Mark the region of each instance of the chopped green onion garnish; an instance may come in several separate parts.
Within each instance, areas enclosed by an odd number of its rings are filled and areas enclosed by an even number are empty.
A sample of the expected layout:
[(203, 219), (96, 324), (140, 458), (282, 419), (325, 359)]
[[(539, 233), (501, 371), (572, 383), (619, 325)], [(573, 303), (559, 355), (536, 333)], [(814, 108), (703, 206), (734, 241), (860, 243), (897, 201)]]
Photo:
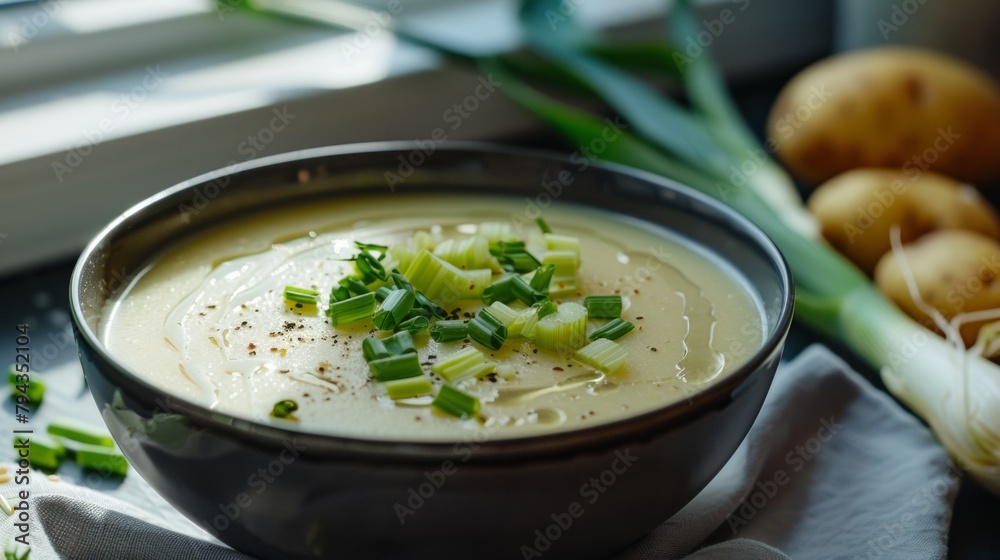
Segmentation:
[(297, 303), (308, 304), (314, 305), (318, 302), (319, 292), (310, 289), (292, 286), (286, 286), (284, 290), (284, 299)]
[(547, 293), (534, 290), (528, 282), (518, 275), (512, 277), (511, 285), (515, 297), (524, 303), (530, 306), (548, 299)]
[(276, 418), (286, 418), (298, 409), (298, 405), (296, 401), (287, 399), (276, 402), (270, 415)]
[(612, 373), (622, 367), (626, 361), (627, 353), (621, 346), (616, 343), (604, 338), (600, 338), (580, 349), (575, 354), (575, 358), (581, 362), (605, 373)]
[(448, 315), (447, 311), (442, 308), (428, 299), (422, 292), (416, 291), (415, 293), (416, 301), (415, 305), (432, 317), (441, 318), (447, 317)]
[(380, 339), (372, 335), (368, 336), (363, 340), (362, 345), (363, 354), (366, 362), (398, 355), (417, 352), (410, 333), (402, 331), (391, 336)]
[(591, 318), (616, 318), (620, 317), (622, 310), (622, 297), (619, 295), (606, 295), (604, 296), (586, 296), (584, 300), (584, 306), (586, 307)]
[(73, 450), (74, 461), (84, 469), (96, 471), (103, 474), (114, 474), (120, 476), (126, 476), (128, 469), (128, 463), (125, 457), (118, 449), (98, 446), (86, 445), (82, 445)]
[(382, 302), (385, 300), (394, 289), (387, 286), (382, 286), (374, 291), (377, 301)]
[(532, 276), (529, 284), (532, 289), (542, 294), (548, 294), (551, 280), (555, 271), (555, 266), (552, 264), (547, 264), (538, 268)]
[(490, 312), (488, 307), (480, 310), (472, 320), (468, 324), (468, 333), (469, 337), (483, 345), (494, 350), (500, 349), (506, 340), (508, 335), (506, 326)]
[[(355, 241), (355, 245), (358, 249), (366, 252), (374, 250), (380, 252), (384, 256), (387, 251), (389, 247), (385, 245)], [(377, 260), (381, 261), (382, 257)]]
[(575, 277), (575, 275), (580, 263), (579, 254), (571, 250), (547, 250), (542, 260), (542, 264), (551, 264), (555, 266), (555, 276), (560, 277)]
[(523, 242), (519, 241), (507, 242), (502, 241), (490, 247), (490, 253), (496, 257), (505, 270), (522, 273), (535, 270), (540, 264), (536, 258), (527, 251)]
[(433, 402), (432, 406), (448, 414), (462, 418), (470, 417), (479, 413), (481, 408), (480, 401), (476, 397), (447, 385), (443, 385)]
[(403, 289), (399, 289), (391, 292), (373, 314), (373, 322), (380, 330), (394, 330), (398, 324), (404, 320), (410, 312), (415, 301), (415, 297), (412, 292)]
[(347, 288), (338, 285), (332, 289), (330, 297), (330, 304), (331, 304), (348, 299), (352, 296), (351, 295)]
[(536, 223), (539, 227), (543, 234), (551, 234), (552, 232), (551, 228), (548, 225), (543, 218), (540, 217), (536, 219)]
[(425, 375), (422, 376), (396, 380), (385, 382), (384, 385), (390, 397), (395, 400), (420, 396), (430, 394), (433, 390), (433, 385), (430, 379)]
[(499, 280), (494, 282), (483, 291), (482, 298), (485, 303), (490, 304), (498, 301), (504, 303), (510, 302), (516, 298), (514, 291), (514, 279), (517, 275), (509, 275)]
[(475, 269), (488, 267), (491, 256), (488, 239), (479, 235), (465, 238), (444, 240), (434, 248), (433, 254), (454, 265), (461, 269)]
[(60, 437), (87, 444), (113, 448), (115, 444), (113, 438), (105, 432), (96, 430), (86, 425), (71, 421), (61, 420), (49, 424), (46, 429), (47, 433), (53, 436)]
[(496, 363), (485, 359), (484, 354), (474, 347), (467, 347), (432, 365), (431, 370), (450, 383), (473, 377), (482, 377), (495, 371)]
[(466, 321), (460, 320), (444, 320), (435, 322), (430, 328), (430, 336), (436, 342), (445, 342), (464, 339), (468, 334)]
[(414, 291), (411, 283), (406, 276), (401, 273), (397, 270), (393, 270), (390, 274), (391, 279), (396, 288), (410, 291)]
[(410, 317), (397, 325), (396, 330), (400, 332), (407, 332), (412, 335), (418, 334), (426, 330), (430, 327), (430, 321), (427, 317), (420, 315), (411, 315)]
[(37, 379), (38, 375), (31, 375), (27, 383), (17, 381), (18, 375), (25, 375), (18, 373), (13, 365), (8, 369), (8, 383), (11, 389), (12, 399), (23, 394), (30, 404), (39, 405), (43, 400), (46, 388), (45, 384), (41, 381)]
[(331, 324), (336, 326), (372, 317), (375, 310), (376, 302), (376, 298), (373, 292), (363, 294), (330, 304), (327, 313), (331, 320)]
[(604, 339), (615, 340), (626, 334), (634, 329), (633, 323), (617, 318), (591, 333), (590, 340)]
[(423, 375), (423, 371), (421, 368), (418, 355), (414, 353), (403, 353), (405, 354), (395, 355), (385, 358), (373, 360), (368, 363), (374, 378), (378, 381), (382, 382), (415, 377)]
[(56, 470), (66, 454), (66, 448), (58, 442), (50, 439), (42, 434), (30, 434), (25, 436), (21, 436), (15, 435), (13, 442), (15, 453), (19, 453), (19, 450), (23, 449), (24, 442), (27, 441), (28, 453), (28, 458), (31, 466), (47, 470)]
[(357, 278), (351, 277), (345, 277), (339, 281), (339, 285), (347, 289), (352, 295), (359, 295), (371, 292), (368, 288), (366, 284)]
[(586, 308), (576, 303), (567, 302), (558, 306), (558, 311), (540, 318), (536, 326), (534, 343), (542, 349), (559, 352), (565, 352), (578, 349), (587, 343), (586, 329), (588, 316)]
[(558, 311), (558, 307), (555, 303), (548, 300), (544, 300), (537, 305), (537, 315), (539, 319), (541, 319)]

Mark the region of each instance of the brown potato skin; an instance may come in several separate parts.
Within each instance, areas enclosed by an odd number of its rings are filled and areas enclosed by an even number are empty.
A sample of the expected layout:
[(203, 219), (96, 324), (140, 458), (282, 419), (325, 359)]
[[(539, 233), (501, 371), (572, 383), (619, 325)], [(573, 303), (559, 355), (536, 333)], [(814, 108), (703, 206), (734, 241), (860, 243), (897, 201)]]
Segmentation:
[(907, 47), (885, 47), (854, 51), (826, 59), (803, 70), (785, 86), (772, 109), (768, 122), (769, 146), (802, 181), (815, 185), (847, 170), (862, 167), (894, 167), (913, 174), (930, 169), (982, 187), (1000, 178), (1000, 86), (991, 78), (971, 65), (939, 53)]
[[(918, 290), (923, 300), (938, 310), (948, 320), (959, 313), (1000, 308), (1000, 242), (973, 232), (952, 229), (933, 232), (904, 247), (903, 252), (915, 279)], [(883, 256), (875, 270), (875, 282), (879, 289), (905, 312), (919, 322), (939, 333), (927, 314), (920, 310), (910, 296), (897, 257), (891, 252)], [(980, 327), (992, 321), (982, 321), (961, 325), (960, 332), (967, 347), (974, 343)]]
[(971, 186), (937, 173), (924, 172), (915, 177), (895, 169), (867, 168), (848, 171), (838, 175), (819, 186), (808, 199), (808, 207), (819, 223), (823, 235), (829, 243), (866, 273), (871, 274), (882, 255), (890, 250), (890, 229), (894, 224), (900, 227), (901, 240), (905, 244), (929, 232), (940, 229), (966, 229), (993, 238), (1000, 238), (1000, 219), (986, 200)]

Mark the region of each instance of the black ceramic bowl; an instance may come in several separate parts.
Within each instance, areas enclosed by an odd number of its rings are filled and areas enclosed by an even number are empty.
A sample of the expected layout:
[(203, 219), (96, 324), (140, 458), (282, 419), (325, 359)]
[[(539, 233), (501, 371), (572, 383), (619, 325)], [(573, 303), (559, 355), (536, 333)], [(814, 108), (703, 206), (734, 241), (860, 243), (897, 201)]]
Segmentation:
[[(718, 202), (670, 181), (628, 168), (580, 163), (558, 155), (488, 145), (454, 144), (427, 153), (406, 142), (315, 149), (266, 158), (189, 180), (135, 206), (106, 228), (84, 251), (72, 277), (71, 300), (82, 364), (92, 393), (112, 434), (136, 470), (172, 505), (232, 547), (261, 558), (528, 558), (603, 558), (642, 537), (689, 502), (727, 462), (753, 423), (773, 377), (792, 315), (792, 286), (788, 269), (775, 246), (750, 222)], [(158, 391), (110, 354), (98, 338), (105, 301), (148, 263), (150, 257), (178, 239), (247, 212), (311, 198), (333, 199), (363, 194), (390, 195), (385, 172), (398, 173), (397, 192), (477, 192), (512, 195), (543, 208), (556, 199), (592, 205), (666, 225), (723, 258), (748, 278), (764, 307), (766, 339), (761, 349), (736, 371), (690, 399), (635, 417), (565, 433), (506, 440), (490, 440), (485, 432), (454, 444), (374, 441), (299, 433), (220, 414)]]

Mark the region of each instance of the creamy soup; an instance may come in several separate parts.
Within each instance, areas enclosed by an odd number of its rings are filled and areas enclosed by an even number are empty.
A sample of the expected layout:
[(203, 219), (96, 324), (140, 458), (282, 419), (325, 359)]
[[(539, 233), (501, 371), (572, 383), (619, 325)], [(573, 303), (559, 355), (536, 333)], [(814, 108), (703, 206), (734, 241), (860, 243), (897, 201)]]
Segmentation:
[[(394, 196), (287, 207), (228, 223), (183, 242), (160, 255), (107, 306), (102, 331), (104, 342), (114, 355), (149, 382), (171, 394), (238, 417), (304, 431), (376, 439), (439, 441), (460, 439), (472, 430), (487, 428), (495, 439), (583, 428), (635, 415), (682, 400), (733, 370), (762, 345), (762, 314), (738, 273), (712, 255), (658, 226), (606, 212), (568, 204), (554, 204), (543, 213), (553, 232), (579, 238), (581, 259), (575, 291), (553, 298), (557, 302), (582, 302), (585, 295), (622, 295), (622, 318), (636, 325), (631, 332), (614, 341), (628, 352), (625, 365), (611, 374), (601, 373), (567, 355), (541, 350), (526, 338), (511, 338), (496, 352), (467, 339), (437, 343), (426, 332), (413, 336), (421, 365), (429, 375), (431, 365), (467, 346), (476, 346), (498, 366), (494, 374), (461, 382), (458, 387), (481, 400), (481, 412), (472, 418), (455, 418), (431, 407), (429, 397), (392, 401), (381, 384), (373, 380), (362, 352), (362, 340), (376, 331), (370, 318), (333, 327), (325, 312), (329, 292), (341, 278), (354, 272), (355, 241), (387, 245), (411, 243), (417, 230), (445, 239), (474, 233), (481, 222), (507, 222), (525, 239), (535, 224), (523, 218), (525, 203), (520, 199), (450, 196)], [(284, 299), (283, 290), (289, 285), (315, 288), (322, 295), (317, 306), (299, 306)], [(452, 316), (469, 317), (486, 304), (465, 299), (447, 307)], [(288, 399), (298, 404), (294, 414), (282, 420), (270, 415), (276, 402)], [(607, 323), (606, 319), (589, 319), (588, 333)], [(444, 381), (430, 375), (436, 388)]]

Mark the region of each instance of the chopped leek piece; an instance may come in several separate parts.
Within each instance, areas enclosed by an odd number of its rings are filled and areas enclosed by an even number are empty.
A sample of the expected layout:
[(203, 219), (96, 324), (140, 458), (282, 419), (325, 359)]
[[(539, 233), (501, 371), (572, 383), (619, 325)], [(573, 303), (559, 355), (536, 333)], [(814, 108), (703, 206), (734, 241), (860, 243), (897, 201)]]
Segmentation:
[(551, 264), (547, 264), (538, 268), (532, 275), (529, 282), (530, 287), (534, 290), (543, 294), (547, 294), (549, 291), (550, 283), (555, 271), (555, 265)]
[(28, 377), (28, 382), (18, 382), (19, 375), (23, 376), (28, 374), (19, 374), (12, 364), (8, 370), (8, 383), (11, 389), (11, 393), (12, 399), (23, 394), (29, 403), (36, 405), (40, 404), (43, 400), (46, 388), (45, 384), (41, 381), (37, 379), (38, 375), (32, 375)]
[(415, 297), (413, 292), (402, 289), (398, 289), (391, 292), (378, 309), (373, 313), (373, 322), (380, 330), (394, 330), (400, 322), (404, 320), (412, 309), (415, 301)]
[(627, 353), (620, 345), (605, 338), (600, 338), (580, 349), (575, 354), (575, 358), (579, 361), (598, 370), (609, 374), (614, 372), (623, 366), (626, 360)]
[(292, 413), (298, 409), (298, 404), (293, 400), (287, 399), (276, 402), (272, 409), (271, 416), (278, 418), (287, 418)]
[(483, 308), (476, 315), (468, 324), (468, 335), (473, 340), (485, 346), (494, 350), (500, 349), (506, 340), (508, 335), (506, 326), (495, 316), (490, 312), (489, 308)]
[(60, 437), (87, 444), (108, 447), (114, 447), (115, 443), (112, 437), (102, 430), (96, 430), (84, 424), (72, 421), (63, 420), (50, 423), (46, 428), (47, 433), (52, 436)]
[(436, 245), (442, 240), (442, 235), (433, 233), (426, 231), (418, 231), (413, 235), (417, 253), (423, 250), (433, 251)]
[(576, 303), (567, 302), (558, 306), (558, 310), (539, 319), (535, 331), (534, 343), (542, 349), (559, 352), (566, 352), (578, 349), (587, 344), (587, 337), (586, 330), (588, 317), (586, 308)]
[(445, 342), (464, 339), (468, 334), (466, 321), (460, 320), (444, 320), (435, 322), (430, 328), (430, 336), (436, 342)]
[(577, 288), (576, 277), (575, 276), (555, 277), (551, 282), (549, 290), (549, 297), (572, 296), (577, 295)]
[(432, 393), (433, 389), (433, 385), (430, 379), (425, 375), (421, 375), (423, 376), (389, 381), (383, 384), (391, 398), (395, 400), (420, 396)]
[(530, 306), (548, 299), (547, 293), (534, 290), (528, 282), (522, 277), (516, 275), (512, 277), (511, 285), (515, 297), (527, 305)]
[(372, 335), (368, 336), (363, 340), (362, 345), (363, 354), (366, 362), (371, 362), (372, 360), (385, 358), (406, 353), (411, 353), (416, 354), (417, 351), (411, 336), (409, 332), (401, 331), (391, 336), (380, 339)]
[(482, 377), (494, 371), (497, 363), (487, 360), (482, 352), (473, 347), (467, 347), (432, 365), (431, 371), (449, 382), (455, 382), (472, 377)]
[(548, 225), (543, 218), (540, 217), (536, 219), (536, 223), (539, 227), (543, 234), (551, 234), (552, 232), (551, 228)]
[(591, 333), (590, 340), (604, 339), (615, 340), (635, 329), (633, 324), (620, 318), (616, 318), (600, 328)]
[(125, 457), (118, 449), (91, 445), (83, 445), (74, 449), (74, 461), (84, 469), (96, 471), (102, 474), (112, 474), (123, 477), (127, 474), (129, 465)]
[(450, 303), (458, 300), (479, 298), (485, 288), (489, 285), (493, 272), (489, 269), (479, 269), (463, 271), (427, 251), (423, 250), (416, 256), (405, 274), (412, 284), (414, 288), (423, 292), (431, 299)]
[(495, 302), (489, 306), (489, 312), (505, 326), (509, 327), (512, 322), (517, 318), (518, 312), (501, 302)]
[(443, 385), (431, 405), (445, 413), (461, 418), (465, 418), (473, 416), (479, 413), (481, 408), (480, 401), (474, 396), (452, 387), (448, 385)]
[(31, 434), (24, 436), (15, 435), (13, 443), (16, 454), (27, 445), (28, 459), (32, 467), (48, 470), (56, 470), (66, 454), (66, 448), (61, 444), (41, 434)]
[(547, 233), (549, 234), (542, 235), (546, 245), (546, 251), (572, 251), (575, 255), (578, 262), (580, 259), (580, 243), (577, 237)]
[(320, 292), (310, 289), (292, 286), (286, 286), (284, 289), (284, 298), (289, 301), (297, 303), (308, 304), (315, 305), (318, 301)]
[(372, 292), (360, 295), (344, 300), (333, 303), (328, 307), (327, 314), (331, 320), (331, 324), (336, 326), (372, 317), (375, 310), (376, 302), (375, 294)]
[(433, 254), (463, 270), (468, 269), (488, 268), (491, 257), (488, 239), (478, 235), (465, 238), (453, 239), (448, 239), (438, 244), (433, 250)]
[(543, 318), (558, 311), (558, 306), (554, 303), (549, 300), (544, 300), (537, 305), (537, 315), (539, 319)]
[(502, 222), (488, 222), (479, 224), (477, 230), (477, 234), (485, 238), (491, 243), (512, 241), (517, 239), (512, 232), (510, 223)]
[(427, 317), (420, 315), (413, 315), (397, 325), (396, 330), (401, 333), (406, 332), (411, 335), (415, 335), (427, 330), (430, 326), (430, 321)]
[(393, 245), (386, 252), (387, 257), (394, 263), (395, 267), (400, 270), (406, 270), (417, 252), (413, 249), (404, 245)]
[(504, 303), (510, 302), (516, 297), (513, 290), (513, 283), (516, 275), (509, 275), (495, 282), (494, 282), (483, 291), (482, 298), (485, 303), (490, 304), (498, 301)]
[(374, 378), (378, 381), (383, 382), (420, 376), (424, 374), (419, 362), (419, 356), (415, 353), (405, 353), (384, 358), (372, 360), (368, 364)]
[(524, 310), (520, 311), (518, 315), (513, 322), (507, 325), (509, 338), (520, 336), (530, 339), (534, 338), (535, 329), (538, 319), (538, 308), (532, 307)]
[(561, 250), (546, 250), (541, 264), (551, 264), (555, 266), (555, 276), (560, 277), (574, 277), (579, 266), (580, 262), (579, 254), (571, 250), (559, 249)]
[(607, 295), (605, 296), (587, 296), (584, 300), (584, 305), (587, 309), (588, 313), (591, 318), (607, 318), (611, 319), (620, 317), (622, 310), (622, 297), (619, 295)]

